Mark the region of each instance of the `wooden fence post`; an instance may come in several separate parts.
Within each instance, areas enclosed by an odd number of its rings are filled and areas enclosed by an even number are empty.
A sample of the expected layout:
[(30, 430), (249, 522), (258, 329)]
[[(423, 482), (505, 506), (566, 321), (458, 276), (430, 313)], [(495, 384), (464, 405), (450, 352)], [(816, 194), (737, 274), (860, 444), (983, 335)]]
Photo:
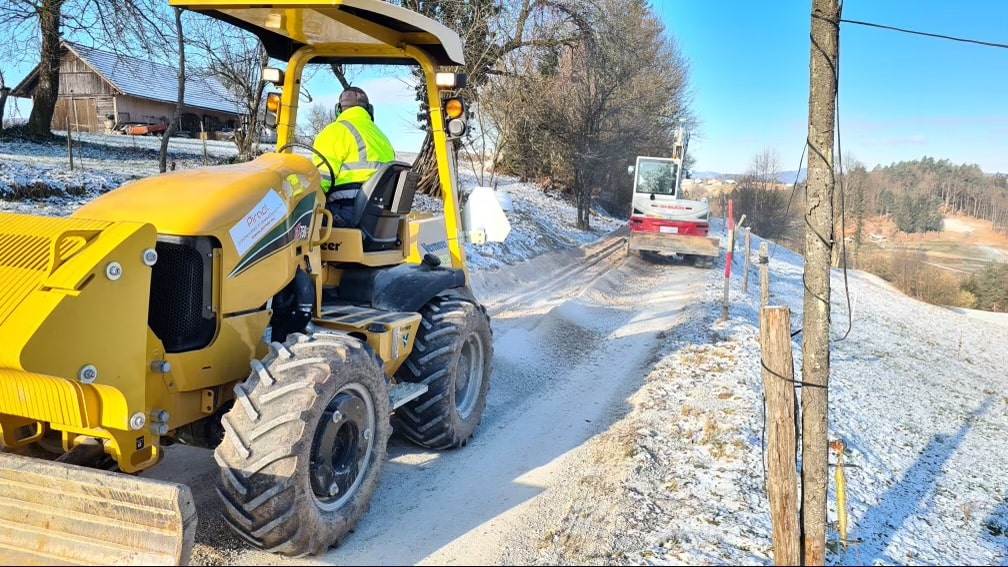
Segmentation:
[(751, 230), (748, 226), (745, 230), (745, 256), (743, 280), (743, 291), (748, 293), (748, 282), (750, 267), (751, 245)]
[(767, 409), (768, 494), (772, 523), (772, 536), (775, 565), (801, 565), (798, 503), (799, 499), (797, 469), (794, 376), (790, 327), (790, 310), (786, 307), (762, 307), (760, 314), (760, 336), (763, 379)]
[(73, 152), (72, 139), (71, 124), (68, 115), (66, 119), (67, 139), (68, 148), (69, 168), (72, 172), (74, 168), (73, 157)]
[(765, 307), (768, 305), (769, 295), (768, 252), (768, 246), (766, 242), (760, 244), (758, 261), (760, 273), (761, 299), (760, 307)]

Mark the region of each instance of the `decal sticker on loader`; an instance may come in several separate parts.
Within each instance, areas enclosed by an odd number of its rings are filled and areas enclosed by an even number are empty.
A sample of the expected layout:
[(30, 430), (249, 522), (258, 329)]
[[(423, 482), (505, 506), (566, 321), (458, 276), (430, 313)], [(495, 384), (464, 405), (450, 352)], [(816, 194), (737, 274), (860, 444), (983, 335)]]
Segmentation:
[(227, 277), (234, 277), (272, 254), (282, 249), (293, 242), (307, 240), (309, 236), (309, 230), (313, 219), (315, 199), (309, 195), (302, 199), (295, 207), (290, 216), (283, 218), (281, 222), (255, 242)]
[(272, 228), (284, 220), (288, 212), (286, 202), (276, 191), (271, 189), (267, 195), (240, 221), (230, 229), (230, 234), (235, 247), (239, 255), (243, 255), (253, 246)]
[(431, 242), (425, 242), (421, 243), (421, 247), (423, 248), (425, 253), (430, 253), (436, 255), (447, 250), (448, 248), (447, 242), (443, 240)]

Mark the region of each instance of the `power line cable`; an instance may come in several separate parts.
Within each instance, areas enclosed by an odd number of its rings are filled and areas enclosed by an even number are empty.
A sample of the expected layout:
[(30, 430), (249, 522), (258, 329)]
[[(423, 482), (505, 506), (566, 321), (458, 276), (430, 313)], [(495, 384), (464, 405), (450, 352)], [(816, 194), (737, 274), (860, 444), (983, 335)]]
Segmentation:
[(947, 35), (924, 32), (869, 22), (854, 20), (840, 19), (839, 22), (878, 28), (906, 33), (956, 41), (993, 47), (1004, 48), (1008, 48), (1008, 44), (1006, 44), (956, 37)]

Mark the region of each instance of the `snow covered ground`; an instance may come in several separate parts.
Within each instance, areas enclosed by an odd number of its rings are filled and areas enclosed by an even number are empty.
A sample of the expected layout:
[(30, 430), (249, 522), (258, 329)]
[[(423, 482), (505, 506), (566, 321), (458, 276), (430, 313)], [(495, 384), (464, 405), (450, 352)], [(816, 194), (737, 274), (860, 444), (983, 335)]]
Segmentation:
[[(1008, 347), (1007, 316), (932, 306), (909, 299), (878, 278), (861, 272), (833, 272), (829, 438), (846, 442), (848, 546), (845, 552), (838, 532), (835, 487), (830, 483), (827, 564), (1008, 565)], [(606, 557), (573, 557), (545, 548), (520, 558), (538, 564), (772, 564), (771, 528), (763, 481), (763, 412), (758, 320), (760, 287), (754, 266), (747, 291), (741, 290), (741, 255), (737, 252), (730, 292), (730, 317), (720, 321), (724, 261), (704, 274), (703, 292), (667, 339), (666, 350), (631, 401), (633, 412), (585, 444), (586, 450), (624, 446), (625, 461), (611, 463), (623, 481), (614, 487), (626, 504), (616, 512), (623, 533)], [(24, 201), (0, 201), (0, 210), (56, 215), (68, 214), (99, 192), (156, 172), (156, 157), (149, 151), (137, 157), (131, 144), (152, 144), (157, 140), (107, 136), (125, 149), (75, 148), (73, 172), (64, 149), (0, 141), (0, 197), (11, 187), (59, 188), (78, 195)], [(548, 251), (590, 245), (626, 223), (600, 214), (592, 217), (593, 232), (574, 229), (574, 208), (528, 184), (501, 178), (500, 190), (508, 192), (515, 209), (507, 214), (513, 231), (504, 244), (466, 245), (473, 273), (503, 269)], [(801, 329), (803, 259), (794, 252), (770, 245), (771, 304), (790, 307), (793, 330)], [(201, 140), (172, 141), (173, 160), (179, 168), (196, 166), (206, 160)], [(208, 159), (226, 159), (234, 150), (228, 143), (207, 142)], [(796, 375), (801, 369), (801, 333), (793, 337)], [(471, 188), (476, 179), (462, 171), (462, 182)], [(754, 236), (754, 251), (762, 240)]]
[[(909, 299), (880, 279), (862, 272), (848, 272), (846, 286), (842, 272), (835, 271), (832, 280), (831, 370), (829, 390), (829, 439), (845, 441), (848, 528), (846, 552), (838, 531), (834, 468), (830, 469), (827, 563), (833, 565), (1008, 565), (1008, 478), (1004, 474), (1008, 441), (1008, 315), (936, 307)], [(763, 443), (765, 439), (759, 340), (759, 285), (754, 270), (747, 294), (733, 275), (729, 320), (720, 321), (723, 278), (709, 278), (697, 319), (675, 333), (668, 356), (660, 362), (636, 398), (639, 419), (627, 421), (638, 433), (638, 446), (654, 457), (642, 460), (632, 483), (650, 511), (652, 531), (643, 539), (650, 543), (625, 556), (630, 564), (772, 564), (771, 527), (764, 489)], [(801, 329), (803, 259), (791, 251), (770, 245), (771, 305), (790, 307), (793, 332)], [(801, 333), (794, 337), (795, 377), (801, 378)], [(697, 345), (696, 335), (710, 336), (709, 345)]]

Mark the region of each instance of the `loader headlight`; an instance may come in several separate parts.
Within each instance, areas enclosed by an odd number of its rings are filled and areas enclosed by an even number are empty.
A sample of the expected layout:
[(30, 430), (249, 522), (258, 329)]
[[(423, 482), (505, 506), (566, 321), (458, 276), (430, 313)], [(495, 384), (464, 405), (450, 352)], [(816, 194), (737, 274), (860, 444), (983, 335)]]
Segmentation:
[(262, 81), (274, 84), (275, 85), (282, 85), (284, 78), (284, 72), (278, 68), (266, 67), (263, 68), (261, 77)]
[(460, 89), (465, 87), (467, 83), (467, 75), (463, 73), (439, 72), (435, 76), (435, 80), (436, 86), (440, 89)]

